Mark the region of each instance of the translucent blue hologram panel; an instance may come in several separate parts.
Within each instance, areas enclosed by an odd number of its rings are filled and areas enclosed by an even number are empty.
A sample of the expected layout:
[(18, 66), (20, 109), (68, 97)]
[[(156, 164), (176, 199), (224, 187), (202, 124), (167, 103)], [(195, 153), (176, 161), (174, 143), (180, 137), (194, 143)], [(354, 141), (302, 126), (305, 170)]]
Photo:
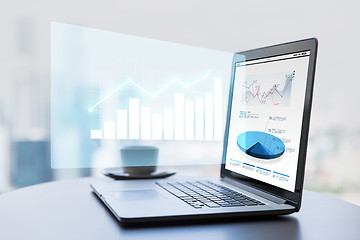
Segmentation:
[(157, 165), (205, 164), (220, 163), (232, 60), (233, 54), (231, 53), (111, 32), (61, 23), (53, 22), (51, 26), (51, 126), (52, 168), (78, 168), (132, 166), (141, 164), (123, 160), (120, 153), (123, 148), (134, 146), (150, 146), (158, 149)]

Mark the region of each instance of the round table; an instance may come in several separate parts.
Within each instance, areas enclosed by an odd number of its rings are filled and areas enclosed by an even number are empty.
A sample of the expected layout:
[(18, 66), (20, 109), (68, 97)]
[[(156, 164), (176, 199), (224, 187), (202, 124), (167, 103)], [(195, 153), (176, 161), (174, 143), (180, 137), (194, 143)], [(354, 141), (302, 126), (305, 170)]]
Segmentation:
[(83, 178), (79, 179), (60, 181), (41, 184), (28, 187), (0, 195), (0, 239), (53, 239), (169, 239), (173, 240), (178, 239), (186, 240), (191, 239), (268, 239), (360, 239), (360, 207), (335, 198), (308, 191), (304, 191), (302, 207), (299, 213), (269, 219), (265, 219), (217, 222), (213, 223), (181, 224), (165, 225), (136, 228), (126, 228), (121, 225), (91, 190), (89, 183), (100, 179), (92, 178)]

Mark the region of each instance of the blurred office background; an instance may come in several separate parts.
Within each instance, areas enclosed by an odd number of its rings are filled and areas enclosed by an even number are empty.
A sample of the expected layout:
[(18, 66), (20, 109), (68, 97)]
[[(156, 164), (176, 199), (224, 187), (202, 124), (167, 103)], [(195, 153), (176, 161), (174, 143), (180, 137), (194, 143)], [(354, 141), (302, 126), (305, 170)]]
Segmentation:
[[(43, 182), (83, 176), (98, 175), (99, 171), (88, 169), (70, 169), (54, 170), (50, 168), (50, 22), (55, 21), (190, 45), (224, 51), (233, 52), (316, 36), (319, 40), (319, 47), (305, 183), (305, 188), (337, 197), (360, 205), (360, 125), (359, 98), (360, 80), (357, 74), (360, 53), (358, 24), (360, 20), (357, 1), (236, 1), (194, 1), (136, 0), (74, 1), (62, 0), (48, 1), (42, 0), (28, 1), (14, 1), (2, 2), (0, 52), (0, 193), (21, 187)], [(205, 171), (216, 173), (210, 166), (204, 166)], [(194, 174), (194, 168), (181, 167), (185, 171), (190, 170)]]

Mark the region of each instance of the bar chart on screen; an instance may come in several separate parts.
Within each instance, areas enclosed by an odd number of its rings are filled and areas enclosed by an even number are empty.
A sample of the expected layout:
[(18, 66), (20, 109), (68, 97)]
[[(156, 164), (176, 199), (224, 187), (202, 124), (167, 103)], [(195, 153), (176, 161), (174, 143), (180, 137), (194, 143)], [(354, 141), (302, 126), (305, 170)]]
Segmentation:
[[(150, 91), (134, 80), (128, 79), (106, 95), (88, 109), (89, 112), (93, 112), (109, 99), (121, 93), (121, 89), (126, 86), (131, 87), (138, 91), (145, 96), (152, 99), (156, 102), (166, 101), (169, 105), (161, 109), (149, 107), (148, 101), (142, 100), (144, 98), (138, 97), (130, 97), (124, 100), (127, 103), (125, 107), (113, 110), (114, 120), (101, 123), (99, 129), (94, 129), (90, 130), (90, 138), (95, 139), (148, 140), (171, 140), (206, 141), (220, 141), (222, 137), (222, 79), (216, 77), (210, 78), (209, 73), (189, 83), (176, 79), (170, 81), (156, 91)], [(211, 90), (197, 91), (196, 97), (193, 93), (190, 98), (186, 93), (194, 86), (198, 87), (199, 83), (213, 86)], [(170, 89), (177, 89), (172, 95), (165, 100), (160, 98), (163, 93)]]

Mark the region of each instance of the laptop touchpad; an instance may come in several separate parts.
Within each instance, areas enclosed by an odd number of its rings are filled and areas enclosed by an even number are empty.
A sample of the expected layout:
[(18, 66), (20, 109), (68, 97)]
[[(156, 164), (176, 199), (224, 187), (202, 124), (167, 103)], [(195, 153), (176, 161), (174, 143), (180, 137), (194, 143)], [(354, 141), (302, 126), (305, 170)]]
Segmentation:
[(149, 189), (145, 190), (133, 190), (121, 191), (111, 192), (112, 195), (117, 199), (123, 201), (132, 201), (157, 200), (161, 198), (161, 196), (157, 191)]

